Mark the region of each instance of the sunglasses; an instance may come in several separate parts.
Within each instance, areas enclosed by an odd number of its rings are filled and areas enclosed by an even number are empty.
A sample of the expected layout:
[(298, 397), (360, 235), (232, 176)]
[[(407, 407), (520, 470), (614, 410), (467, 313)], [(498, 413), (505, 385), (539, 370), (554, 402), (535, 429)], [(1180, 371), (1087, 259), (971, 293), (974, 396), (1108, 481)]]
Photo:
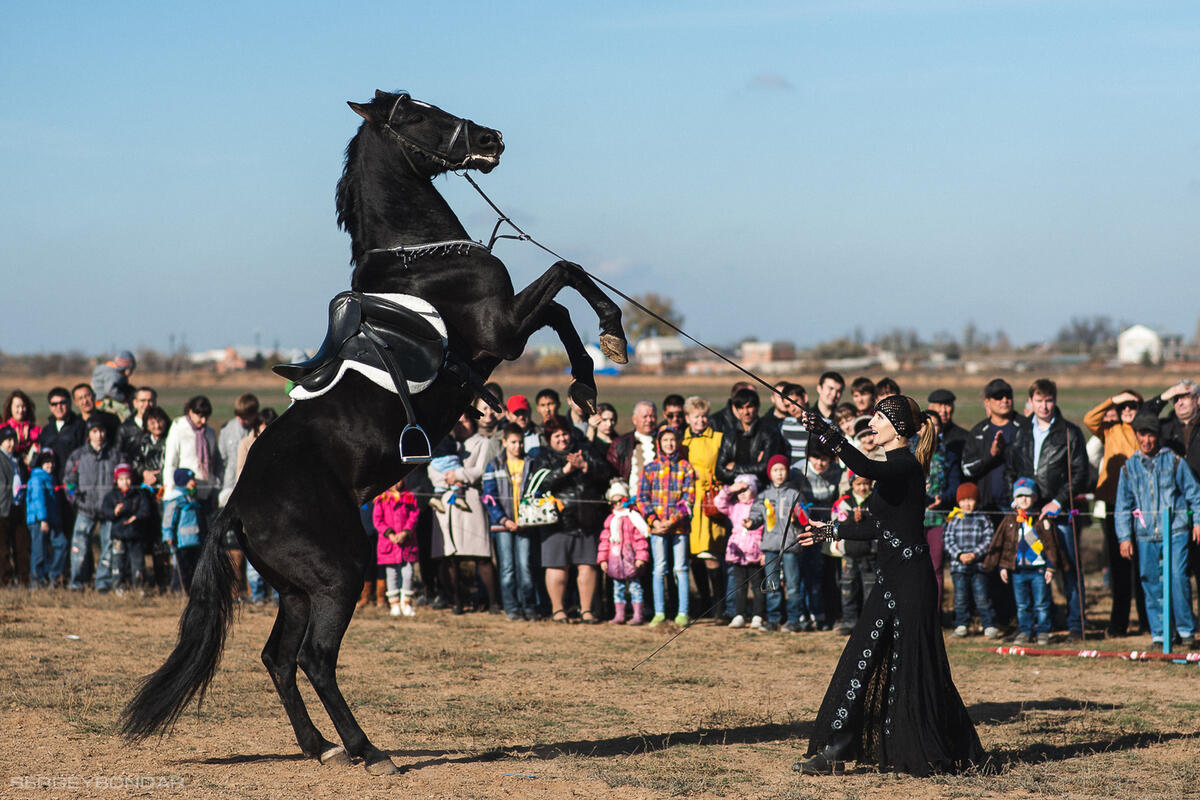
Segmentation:
[(1003, 393), (989, 395), (989, 398), (995, 400), (1012, 400), (1014, 395), (1010, 392), (1005, 392)]
[(68, 405), (68, 401), (64, 400), (58, 400), (49, 402), (49, 406), (53, 407), (60, 406), (64, 406)]
[(1117, 406), (1118, 411), (1123, 412), (1127, 410), (1136, 410), (1140, 409), (1141, 405), (1140, 403), (1132, 402), (1128, 402)]

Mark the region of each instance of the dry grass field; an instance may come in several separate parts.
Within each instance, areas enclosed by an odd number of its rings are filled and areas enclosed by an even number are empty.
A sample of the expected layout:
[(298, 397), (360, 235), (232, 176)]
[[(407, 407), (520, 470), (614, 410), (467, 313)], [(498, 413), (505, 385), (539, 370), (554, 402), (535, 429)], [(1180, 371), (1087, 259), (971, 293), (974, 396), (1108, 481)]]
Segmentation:
[[(844, 639), (833, 632), (792, 635), (729, 630), (701, 622), (635, 673), (630, 667), (670, 636), (670, 629), (516, 623), (487, 614), (451, 615), (422, 608), (415, 619), (397, 621), (372, 608), (358, 614), (347, 633), (339, 674), (341, 685), (366, 732), (402, 767), (399, 776), (373, 779), (360, 766), (330, 767), (302, 758), (258, 655), (274, 613), (248, 606), (237, 619), (220, 668), (202, 709), (187, 711), (171, 737), (129, 747), (115, 736), (116, 718), (140, 676), (158, 667), (171, 647), (183, 601), (12, 590), (0, 591), (0, 728), (0, 797), (309, 798), (340, 797), (505, 798), (614, 797), (835, 798), (1179, 798), (1200, 796), (1200, 677), (1195, 666), (1067, 658), (1017, 658), (992, 655), (978, 638), (947, 641), (955, 679), (997, 772), (917, 780), (861, 768), (839, 778), (797, 778), (789, 768), (805, 747), (813, 718)], [(332, 727), (303, 678), (302, 691), (319, 727), (333, 739)], [(1145, 636), (1107, 644), (1124, 650), (1149, 647)]]

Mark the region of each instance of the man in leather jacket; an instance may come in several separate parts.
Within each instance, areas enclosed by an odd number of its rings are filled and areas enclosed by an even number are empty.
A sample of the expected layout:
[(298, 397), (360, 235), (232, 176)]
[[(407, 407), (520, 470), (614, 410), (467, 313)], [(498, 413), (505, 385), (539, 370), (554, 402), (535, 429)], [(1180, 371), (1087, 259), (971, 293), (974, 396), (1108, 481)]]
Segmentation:
[(768, 460), (774, 455), (785, 454), (784, 442), (776, 425), (758, 416), (760, 402), (757, 393), (750, 389), (741, 389), (732, 397), (731, 406), (736, 422), (734, 430), (723, 435), (715, 470), (717, 481), (728, 486), (735, 481), (737, 474), (754, 474), (765, 486)]

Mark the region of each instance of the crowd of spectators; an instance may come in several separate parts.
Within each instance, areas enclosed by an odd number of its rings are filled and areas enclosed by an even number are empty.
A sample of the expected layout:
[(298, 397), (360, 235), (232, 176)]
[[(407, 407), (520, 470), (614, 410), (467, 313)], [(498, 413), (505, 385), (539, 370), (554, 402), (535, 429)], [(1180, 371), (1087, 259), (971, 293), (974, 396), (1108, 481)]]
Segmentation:
[[(558, 392), (548, 387), (530, 398), (488, 385), (508, 409), (502, 416), (480, 401), (435, 448), (435, 458), (362, 508), (364, 535), (374, 541), (359, 604), (388, 607), (398, 617), (414, 616), (420, 608), (490, 611), (514, 620), (683, 626), (704, 615), (737, 629), (848, 632), (874, 582), (874, 546), (857, 540), (798, 547), (795, 534), (811, 519), (870, 526), (870, 480), (853, 474), (808, 436), (797, 412), (809, 407), (872, 459), (886, 459), (869, 425), (876, 400), (901, 392), (896, 380), (860, 377), (849, 383), (837, 372), (825, 372), (810, 394), (796, 382), (776, 382), (766, 407), (755, 385), (739, 381), (719, 404), (675, 394), (636, 403), (624, 433), (616, 407), (602, 402), (594, 415), (562, 406)], [(1162, 551), (1173, 556), (1171, 612), (1175, 636), (1189, 646), (1195, 633), (1190, 580), (1200, 560), (1200, 528), (1191, 517), (1200, 507), (1200, 387), (1186, 380), (1147, 400), (1131, 389), (1104, 400), (1083, 417), (1091, 439), (1059, 411), (1054, 381), (1033, 380), (1018, 412), (1012, 385), (994, 378), (981, 389), (984, 418), (968, 430), (954, 421), (958, 397), (944, 387), (929, 394), (925, 419), (940, 435), (927, 484), (926, 535), (940, 593), (948, 572), (953, 586), (953, 634), (971, 636), (975, 617), (982, 635), (1048, 643), (1052, 627), (1073, 640), (1083, 636), (1086, 607), (1078, 536), (1089, 515), (1101, 525), (1112, 606), (1106, 632), (1113, 637), (1140, 630), (1162, 640)], [(208, 536), (220, 536), (240, 577), (238, 599), (266, 603), (272, 594), (229, 533), (209, 530), (214, 513), (229, 499), (249, 447), (276, 414), (248, 393), (238, 398), (234, 416), (217, 431), (209, 425), (213, 406), (202, 394), (189, 399), (174, 420), (158, 405), (155, 389), (129, 384), (136, 360), (127, 353), (97, 367), (91, 382), (48, 391), (49, 415), (39, 424), (33, 399), (18, 389), (5, 400), (0, 447), (0, 583), (99, 591), (186, 591), (200, 546)], [(1050, 607), (1054, 582), (1063, 601), (1056, 619)]]

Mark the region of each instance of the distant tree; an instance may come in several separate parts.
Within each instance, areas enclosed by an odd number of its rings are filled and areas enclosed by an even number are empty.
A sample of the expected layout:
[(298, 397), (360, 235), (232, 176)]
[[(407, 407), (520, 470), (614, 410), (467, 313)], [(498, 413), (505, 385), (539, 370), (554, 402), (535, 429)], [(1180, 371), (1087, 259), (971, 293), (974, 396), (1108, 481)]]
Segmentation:
[(1105, 315), (1095, 315), (1090, 317), (1072, 317), (1069, 323), (1061, 328), (1056, 336), (1055, 343), (1060, 349), (1081, 352), (1091, 352), (1115, 343), (1117, 332), (1112, 319)]
[(854, 358), (864, 356), (868, 352), (864, 346), (846, 337), (839, 337), (837, 339), (819, 344), (812, 351), (813, 358), (819, 360), (825, 360), (847, 358)]
[[(645, 337), (674, 335), (675, 331), (658, 320), (646, 314), (627, 302), (622, 309), (624, 327), (631, 341), (635, 342)], [(640, 295), (634, 295), (633, 299), (639, 303), (676, 326), (682, 326), (684, 316), (676, 310), (671, 299), (650, 291)]]
[(969, 353), (974, 351), (982, 345), (978, 329), (973, 321), (968, 321), (962, 333), (962, 347), (963, 351)]

